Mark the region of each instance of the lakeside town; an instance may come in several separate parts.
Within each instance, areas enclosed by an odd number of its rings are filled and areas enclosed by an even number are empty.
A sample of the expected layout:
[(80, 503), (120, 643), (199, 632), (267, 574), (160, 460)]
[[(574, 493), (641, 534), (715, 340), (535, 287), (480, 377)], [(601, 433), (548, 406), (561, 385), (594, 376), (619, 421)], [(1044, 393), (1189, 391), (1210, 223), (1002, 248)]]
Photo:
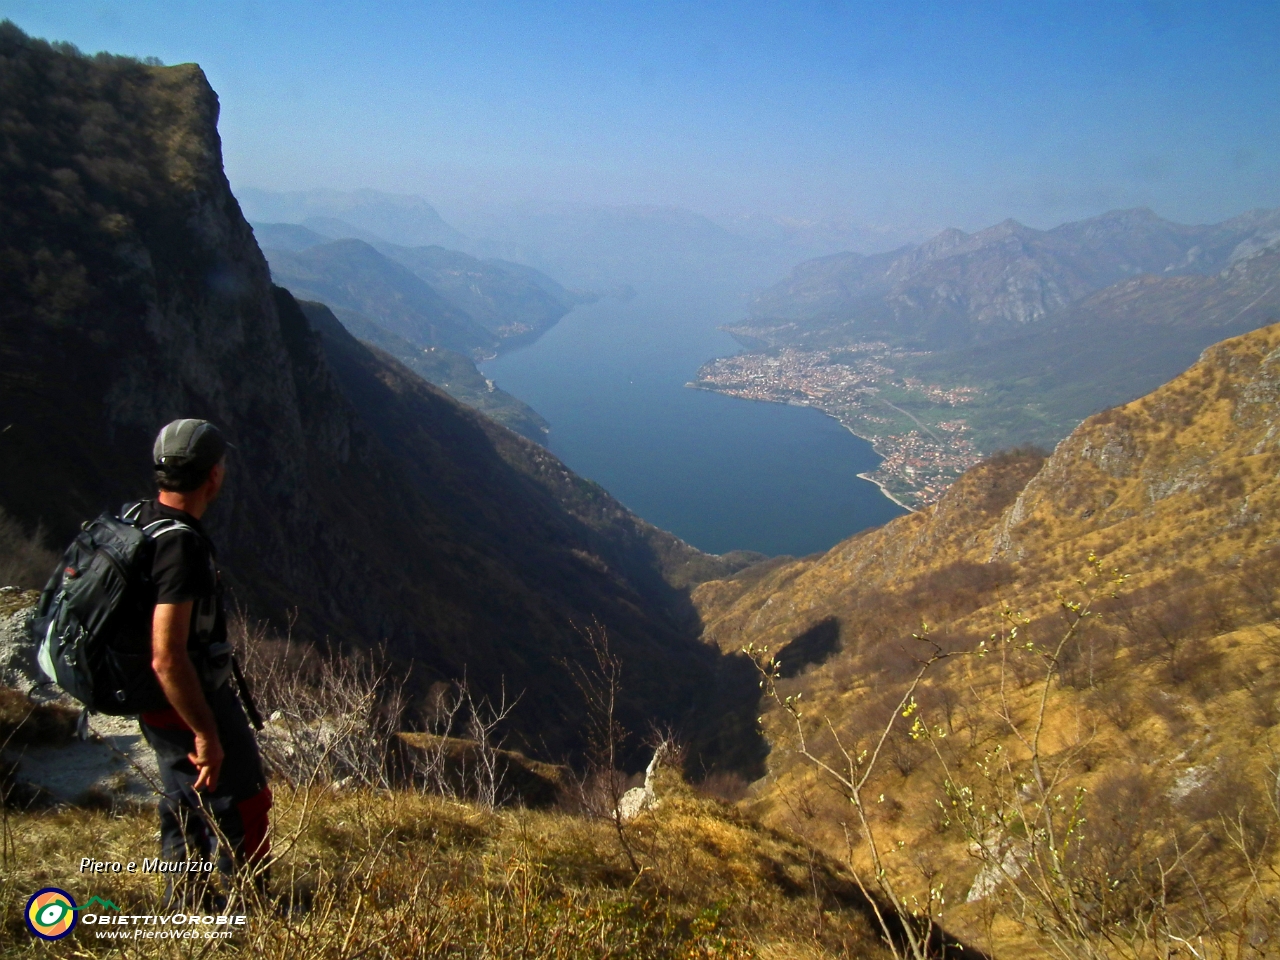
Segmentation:
[(891, 362), (910, 354), (875, 340), (836, 350), (803, 351), (789, 348), (763, 353), (746, 353), (704, 363), (688, 386), (742, 398), (814, 407), (838, 420), (850, 431), (871, 441), (882, 462), (875, 471), (862, 475), (903, 506), (913, 510), (935, 502), (960, 475), (983, 458), (975, 445), (969, 423), (954, 410), (972, 402), (980, 395), (974, 387), (941, 387), (909, 376), (899, 377)]

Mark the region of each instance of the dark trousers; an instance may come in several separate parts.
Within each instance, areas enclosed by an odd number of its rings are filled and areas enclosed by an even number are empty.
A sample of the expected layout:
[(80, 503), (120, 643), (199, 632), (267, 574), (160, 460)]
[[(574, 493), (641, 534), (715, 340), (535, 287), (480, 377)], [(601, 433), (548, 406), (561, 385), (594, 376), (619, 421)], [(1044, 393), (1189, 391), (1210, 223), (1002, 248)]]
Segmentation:
[(270, 851), (267, 830), (271, 796), (254, 734), (233, 685), (228, 681), (207, 697), (215, 718), (225, 757), (215, 790), (193, 790), (198, 772), (187, 756), (194, 751), (194, 735), (170, 710), (161, 715), (149, 715), (140, 723), (143, 734), (156, 753), (164, 794), (159, 806), (163, 858), (170, 861), (211, 859), (216, 855), (220, 874), (230, 875), (237, 866), (260, 861)]

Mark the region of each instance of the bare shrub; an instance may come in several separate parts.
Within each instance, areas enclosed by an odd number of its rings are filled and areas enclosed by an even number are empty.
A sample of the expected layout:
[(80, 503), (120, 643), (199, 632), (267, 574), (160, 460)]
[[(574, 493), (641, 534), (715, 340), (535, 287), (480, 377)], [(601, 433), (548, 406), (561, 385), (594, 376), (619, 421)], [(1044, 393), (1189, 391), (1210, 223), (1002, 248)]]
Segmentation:
[(230, 619), (229, 634), (245, 658), (247, 672), (254, 682), (254, 698), (267, 722), (258, 739), (264, 758), (273, 771), (293, 786), (312, 784), (341, 784), (386, 787), (391, 786), (386, 760), (393, 735), (400, 729), (406, 705), (405, 686), (407, 675), (396, 676), (384, 650), (344, 652), (333, 646), (320, 650), (270, 635), (266, 626), (238, 615)]
[(406, 724), (408, 710), (407, 673), (399, 673), (384, 649), (346, 652), (332, 646), (319, 649), (271, 634), (266, 626), (238, 614), (230, 620), (230, 634), (244, 656), (258, 706), (267, 721), (258, 738), (264, 758), (273, 772), (294, 787), (325, 784), (389, 788), (407, 779), (422, 788), (444, 796), (471, 801), (492, 809), (514, 799), (508, 776), (514, 756), (503, 750), (502, 726), (520, 698), (510, 699), (504, 685), (496, 699), (475, 695), (466, 680), (432, 685), (421, 715), (429, 736), (409, 746), (396, 740)]
[(1250, 704), (1253, 720), (1256, 725), (1263, 728), (1270, 728), (1280, 722), (1280, 680), (1268, 676), (1250, 685)]
[(1097, 710), (1107, 717), (1118, 730), (1126, 733), (1147, 713), (1142, 699), (1134, 695), (1128, 687), (1118, 683), (1113, 683), (1095, 688), (1089, 695), (1087, 702), (1091, 709)]
[(1268, 621), (1280, 620), (1280, 545), (1253, 553), (1231, 578), (1259, 620)]
[(1196, 839), (1204, 850), (1229, 854), (1221, 865), (1229, 869), (1239, 869), (1244, 865), (1234, 853), (1250, 859), (1260, 858), (1275, 846), (1275, 819), (1256, 780), (1248, 775), (1248, 758), (1240, 756), (1224, 756), (1203, 773), (1203, 783), (1186, 793), (1177, 804), (1178, 811), (1196, 828)]
[(1106, 922), (1140, 923), (1147, 917), (1154, 902), (1178, 898), (1186, 891), (1186, 874), (1162, 872), (1161, 865), (1178, 862), (1177, 842), (1168, 827), (1170, 812), (1165, 792), (1141, 767), (1128, 767), (1109, 774), (1093, 792), (1074, 855), (1070, 857), (1067, 878), (1080, 893), (1082, 901), (1092, 905), (1093, 916), (1085, 911), (1089, 931), (1096, 934)]
[[(880, 793), (875, 808), (868, 803), (868, 784), (887, 745), (902, 721), (909, 721), (912, 740), (926, 736), (915, 696), (931, 667), (951, 656), (925, 635), (912, 638), (926, 645), (923, 657), (912, 657), (918, 668), (888, 715), (888, 721), (880, 731), (869, 730), (871, 746), (865, 750), (843, 740), (827, 716), (821, 726), (832, 739), (834, 750), (822, 750), (807, 730), (798, 697), (781, 695), (777, 685), (782, 665), (764, 649), (747, 646), (743, 651), (756, 663), (766, 695), (785, 711), (792, 723), (795, 752), (818, 771), (826, 785), (834, 790), (853, 810), (857, 820), (843, 825), (849, 849), (848, 865), (879, 926), (886, 945), (895, 958), (930, 959), (943, 935), (937, 919), (944, 902), (941, 888), (931, 884), (925, 903), (912, 896), (909, 902), (886, 870), (881, 841), (872, 821), (896, 822), (904, 808), (897, 799)], [(855, 843), (863, 843), (873, 865), (869, 877), (857, 868), (854, 856)]]
[(619, 845), (634, 873), (639, 875), (641, 870), (622, 809), (621, 801), (628, 788), (628, 778), (620, 769), (626, 745), (631, 735), (619, 718), (619, 700), (622, 690), (622, 661), (612, 653), (607, 629), (595, 620), (590, 626), (577, 629), (589, 655), (581, 662), (561, 661), (561, 665), (567, 672), (582, 696), (587, 710), (586, 738), (587, 744), (587, 769), (578, 789), (580, 802), (584, 811), (611, 821)]
[(43, 589), (58, 562), (58, 555), (46, 545), (43, 528), (39, 525), (29, 534), (18, 521), (0, 508), (0, 586), (16, 586), (26, 589)]
[[(881, 675), (884, 680), (894, 683), (910, 678), (913, 674), (917, 665), (907, 645), (910, 641), (903, 638), (901, 633), (887, 635), (878, 642), (867, 646), (867, 653), (863, 661), (867, 669)], [(780, 690), (785, 697), (786, 693)]]
[(862, 680), (860, 667), (852, 657), (845, 657), (833, 662), (829, 669), (829, 674), (833, 688), (840, 693), (847, 693), (856, 687)]
[(509, 701), (504, 684), (496, 701), (485, 696), (475, 697), (465, 679), (454, 684), (437, 683), (429, 690), (425, 719), (432, 738), (423, 741), (411, 756), (410, 778), (438, 795), (471, 800), (491, 810), (513, 800), (513, 792), (508, 782), (510, 759), (503, 749), (504, 736), (501, 728), (520, 698)]
[(1183, 642), (1204, 632), (1197, 607), (1189, 595), (1196, 585), (1196, 577), (1184, 572), (1161, 583), (1151, 585), (1116, 599), (1104, 608), (1107, 614), (1127, 632), (1130, 646), (1140, 661), (1155, 659), (1166, 663), (1174, 659)]
[(1166, 670), (1167, 675), (1172, 683), (1180, 685), (1192, 684), (1201, 698), (1206, 699), (1218, 691), (1214, 689), (1211, 680), (1211, 675), (1216, 674), (1221, 666), (1223, 658), (1221, 653), (1203, 639), (1181, 644), (1170, 658)]
[(1013, 581), (1013, 566), (1002, 562), (977, 563), (966, 561), (957, 561), (923, 575), (910, 585), (905, 603), (914, 609), (930, 609), (930, 616), (936, 619), (951, 619), (972, 611), (991, 599), (994, 593)]
[(1209, 635), (1221, 635), (1231, 632), (1241, 623), (1236, 611), (1244, 600), (1243, 593), (1234, 581), (1224, 578), (1220, 578), (1199, 592), (1198, 598), (1208, 625)]
[(1187, 730), (1191, 721), (1186, 707), (1178, 697), (1163, 690), (1150, 690), (1144, 698), (1145, 703), (1150, 707), (1151, 711), (1165, 721), (1169, 728), (1171, 736), (1178, 736)]
[(596, 820), (602, 820), (614, 823), (622, 820), (620, 809), (621, 799), (627, 791), (643, 783), (643, 774), (628, 774), (620, 770), (590, 769), (579, 775), (569, 796), (565, 798), (565, 808), (574, 813)]
[(1059, 666), (1061, 683), (1076, 689), (1091, 689), (1115, 674), (1117, 656), (1121, 646), (1119, 637), (1122, 632), (1121, 628), (1109, 628), (1096, 619), (1088, 622), (1084, 628), (1077, 631), (1063, 651)]
[(885, 754), (903, 778), (906, 778), (924, 761), (927, 747), (896, 726), (885, 741)]
[(749, 783), (741, 774), (730, 771), (717, 771), (708, 775), (695, 787), (700, 793), (733, 803), (743, 799), (748, 793)]

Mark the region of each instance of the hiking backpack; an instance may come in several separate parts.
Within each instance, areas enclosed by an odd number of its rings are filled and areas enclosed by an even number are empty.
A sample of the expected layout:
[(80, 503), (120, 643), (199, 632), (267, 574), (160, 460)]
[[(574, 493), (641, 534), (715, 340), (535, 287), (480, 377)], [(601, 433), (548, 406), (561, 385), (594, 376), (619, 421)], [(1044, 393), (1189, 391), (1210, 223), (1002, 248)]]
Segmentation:
[(143, 527), (137, 522), (142, 503), (127, 504), (118, 516), (107, 512), (83, 525), (41, 595), (30, 627), (37, 646), (37, 662), (46, 676), (91, 711), (105, 714), (128, 715), (163, 709), (169, 706), (152, 668), (152, 622), (154, 602), (151, 574), (156, 539), (180, 531), (196, 533), (192, 527), (174, 519), (160, 519)]

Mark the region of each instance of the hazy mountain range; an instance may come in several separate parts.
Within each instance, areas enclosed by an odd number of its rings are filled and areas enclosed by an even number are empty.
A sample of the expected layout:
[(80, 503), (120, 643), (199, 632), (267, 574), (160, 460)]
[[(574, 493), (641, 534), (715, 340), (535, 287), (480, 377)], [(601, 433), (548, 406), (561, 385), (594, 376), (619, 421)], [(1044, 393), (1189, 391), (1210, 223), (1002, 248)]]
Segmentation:
[(499, 343), (499, 337), (406, 268), (385, 257), (364, 241), (347, 238), (296, 252), (272, 251), (269, 260), (274, 280), (300, 298), (323, 302), (331, 308), (349, 310), (366, 317), (395, 334), (425, 346), (434, 345), (477, 355), (492, 355)]
[(994, 438), (987, 450), (1031, 440), (1048, 446), (1067, 434), (1082, 418), (1150, 391), (1193, 363), (1203, 349), (1219, 340), (1280, 320), (1280, 246), (1270, 245), (1238, 257), (1226, 268), (1215, 274), (1147, 274), (1110, 285), (1032, 323), (1020, 335), (955, 350), (935, 352), (904, 364), (903, 370), (928, 381), (980, 385), (986, 398), (983, 428)]
[(542, 442), (549, 426), (532, 408), (486, 381), (473, 361), (535, 340), (577, 304), (593, 301), (593, 295), (570, 291), (534, 268), (499, 260), (483, 260), (436, 246), (404, 247), (373, 237), (373, 244), (340, 233), (347, 226), (339, 221), (312, 219), (312, 225), (336, 232), (339, 239), (298, 223), (255, 223), (254, 232), (270, 263), (273, 279), (301, 299), (325, 303), (355, 335), (388, 351), (420, 375), (460, 400), (529, 438)]
[(434, 207), (422, 198), (370, 190), (341, 191), (328, 189), (288, 192), (281, 192), (242, 187), (235, 192), (251, 222), (275, 222), (307, 225), (330, 237), (376, 238), (408, 246), (439, 245), (461, 250), (468, 239), (444, 221)]
[[(749, 319), (725, 328), (754, 353), (734, 362), (766, 372), (780, 350), (811, 372), (770, 387), (766, 399), (801, 397), (839, 418), (861, 435), (879, 438), (887, 450), (920, 444), (910, 431), (920, 430), (945, 459), (1033, 442), (1049, 448), (1092, 412), (1142, 396), (1186, 368), (1207, 345), (1280, 319), (1280, 211), (1254, 211), (1217, 224), (1181, 226), (1143, 209), (1118, 211), (1041, 232), (1009, 220), (977, 233), (947, 230), (922, 245), (874, 255), (844, 253), (807, 261), (752, 300)], [(874, 370), (855, 382), (836, 375), (850, 363), (856, 368), (874, 354)], [(917, 481), (943, 475), (909, 452)], [(848, 383), (834, 392), (824, 385)]]
[(1117, 211), (1042, 232), (1010, 220), (973, 234), (949, 229), (919, 246), (873, 255), (843, 253), (802, 263), (786, 279), (759, 294), (750, 305), (750, 319), (732, 330), (751, 341), (809, 347), (839, 346), (865, 338), (890, 338), (931, 350), (1017, 334), (1110, 285), (1141, 275), (1213, 275), (1266, 247), (1280, 244), (1280, 211), (1256, 211), (1213, 225), (1187, 226), (1163, 220), (1147, 209)]
[(482, 258), (498, 258), (535, 267), (573, 286), (604, 292), (620, 284), (713, 278), (743, 294), (763, 287), (803, 259), (849, 249), (876, 250), (919, 238), (914, 234), (866, 228), (847, 222), (762, 216), (739, 217), (722, 223), (678, 207), (571, 204), (476, 206), (464, 209), (465, 229), (453, 229), (424, 198), (366, 190), (345, 192), (318, 190), (292, 194), (243, 187), (236, 192), (251, 222), (302, 225), (331, 238), (348, 237), (409, 247), (436, 245)]
[(328, 239), (306, 227), (287, 224), (257, 224), (254, 229), (269, 260), (275, 280), (301, 297), (319, 300), (332, 307), (353, 310), (386, 329), (422, 346), (440, 346), (482, 357), (535, 339), (577, 304), (593, 300), (591, 295), (572, 292), (533, 268), (499, 260), (483, 260), (435, 246), (409, 248), (381, 241), (371, 244), (357, 238)]

